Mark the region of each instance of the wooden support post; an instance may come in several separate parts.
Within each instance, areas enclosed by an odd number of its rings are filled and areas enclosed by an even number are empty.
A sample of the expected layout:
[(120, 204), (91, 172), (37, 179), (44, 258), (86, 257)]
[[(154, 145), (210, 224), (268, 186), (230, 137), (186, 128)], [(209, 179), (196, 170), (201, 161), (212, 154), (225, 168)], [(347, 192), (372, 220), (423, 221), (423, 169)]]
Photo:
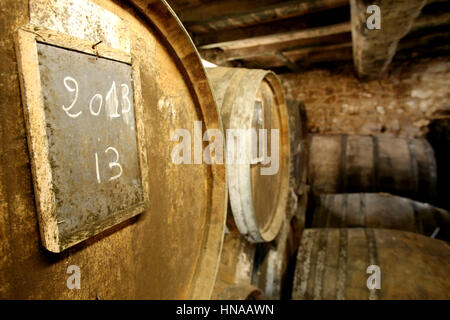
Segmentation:
[[(395, 54), (399, 40), (409, 32), (412, 26), (414, 21), (420, 13), (422, 8), (426, 4), (426, 0), (375, 0), (370, 2), (363, 0), (351, 0), (351, 21), (353, 45), (353, 54), (356, 71), (359, 77), (365, 79), (371, 79), (379, 77), (387, 68)], [(370, 30), (367, 25), (367, 20), (371, 14), (366, 12), (369, 5), (376, 5), (380, 8), (381, 28)]]

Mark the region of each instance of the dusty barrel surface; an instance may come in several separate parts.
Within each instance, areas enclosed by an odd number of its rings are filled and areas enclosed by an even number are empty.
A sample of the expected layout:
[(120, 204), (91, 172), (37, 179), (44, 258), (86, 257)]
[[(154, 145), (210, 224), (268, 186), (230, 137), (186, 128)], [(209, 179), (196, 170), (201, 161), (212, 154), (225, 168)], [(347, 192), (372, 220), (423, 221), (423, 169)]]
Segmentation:
[(446, 241), (450, 241), (450, 213), (442, 209), (423, 203), (397, 196), (393, 196), (388, 194), (362, 193), (352, 193), (350, 194), (324, 194), (316, 197), (314, 203), (314, 211), (312, 214), (312, 227), (317, 228), (340, 228), (363, 227), (404, 230), (430, 236)]
[[(234, 222), (239, 230), (249, 241), (256, 242), (272, 241), (280, 229), (285, 212), (289, 180), (289, 132), (287, 112), (280, 82), (274, 73), (268, 71), (234, 68), (212, 68), (207, 70), (208, 75), (220, 113), (226, 135), (227, 152), (235, 155), (227, 158), (227, 180), (229, 195), (229, 200)], [(238, 137), (230, 135), (234, 130), (243, 130), (247, 132), (255, 132), (255, 139), (253, 144), (251, 138), (242, 134)], [(260, 129), (265, 129), (267, 134), (267, 143), (263, 143), (267, 151), (267, 156), (259, 156), (264, 154), (264, 147), (260, 133), (265, 133)], [(242, 162), (238, 158), (247, 156), (256, 161), (251, 163)], [(252, 147), (256, 148), (258, 157), (252, 157)], [(231, 231), (237, 227), (229, 226)]]
[(356, 299), (360, 300), (377, 299), (450, 299), (450, 273), (448, 267), (450, 260), (450, 248), (448, 243), (413, 233), (403, 231), (380, 229), (309, 229), (304, 231), (298, 253), (293, 292), (293, 299)]
[(436, 202), (436, 164), (433, 149), (425, 139), (414, 139), (392, 138), (379, 136), (341, 135), (311, 135), (309, 158), (309, 176), (311, 185), (314, 191), (318, 193), (382, 192), (394, 194), (425, 202)]
[[(171, 149), (176, 143), (171, 141), (171, 131), (180, 127), (193, 133), (193, 121), (202, 121), (205, 127), (221, 130), (215, 102), (197, 52), (182, 26), (164, 1), (83, 1), (43, 1), (7, 0), (0, 3), (0, 14), (2, 22), (0, 49), (1, 64), (0, 71), (1, 121), (0, 152), (2, 156), (0, 167), (0, 298), (8, 299), (209, 299), (212, 293), (222, 245), (226, 210), (226, 194), (225, 169), (223, 165), (177, 165), (172, 162)], [(51, 29), (68, 37), (90, 41), (92, 62), (96, 57), (95, 48), (113, 47), (116, 53), (124, 51), (132, 56), (131, 66), (139, 66), (146, 143), (148, 171), (149, 206), (146, 211), (87, 240), (58, 254), (49, 253), (41, 246), (34, 193), (22, 99), (20, 93), (17, 56), (23, 52), (15, 52), (14, 33), (19, 27), (31, 23), (40, 28), (35, 32), (36, 41), (47, 41), (41, 30)], [(69, 290), (66, 284), (69, 276), (67, 266), (78, 266), (81, 278), (80, 290)], [(72, 156), (81, 161), (92, 162), (79, 153)]]
[[(266, 299), (275, 300), (290, 298), (290, 292), (293, 278), (295, 262), (295, 255), (300, 241), (299, 232), (298, 220), (295, 217), (290, 220), (285, 221), (279, 234), (272, 244), (258, 244), (255, 256), (255, 264), (256, 266), (253, 275), (253, 284), (262, 290)], [(264, 245), (265, 248), (259, 247)]]
[(298, 194), (302, 193), (301, 186), (307, 183), (308, 171), (308, 134), (306, 112), (305, 106), (303, 102), (294, 100), (287, 100), (286, 102), (289, 119), (290, 152), (291, 166), (291, 185)]
[(228, 233), (225, 234), (220, 263), (212, 296), (212, 299), (219, 299), (227, 288), (238, 286), (242, 286), (246, 287), (251, 284), (251, 278), (253, 269), (255, 250), (255, 244), (250, 243), (241, 235), (237, 233)]

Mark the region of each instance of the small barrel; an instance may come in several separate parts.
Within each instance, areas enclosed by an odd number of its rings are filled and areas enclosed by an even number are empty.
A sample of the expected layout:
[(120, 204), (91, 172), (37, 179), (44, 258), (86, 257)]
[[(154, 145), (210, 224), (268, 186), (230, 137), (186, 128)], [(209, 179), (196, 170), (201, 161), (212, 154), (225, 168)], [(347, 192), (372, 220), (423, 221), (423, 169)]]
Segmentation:
[(309, 229), (304, 231), (298, 253), (294, 281), (292, 298), (298, 300), (306, 299), (331, 300), (344, 300), (423, 299), (450, 299), (450, 245), (446, 242), (410, 232), (381, 229), (360, 228), (348, 229)]
[(381, 136), (341, 135), (310, 135), (309, 170), (310, 183), (315, 193), (384, 192), (394, 194), (424, 202), (434, 203), (436, 199), (436, 164), (433, 149), (425, 139), (415, 139), (393, 138)]
[(233, 233), (225, 233), (224, 240), (220, 262), (212, 297), (214, 299), (220, 299), (221, 296), (226, 289), (237, 285), (246, 286), (250, 285), (253, 271), (255, 248), (255, 244), (249, 243), (242, 235)]
[(290, 171), (291, 179), (290, 184), (294, 189), (297, 194), (300, 194), (302, 186), (307, 183), (308, 171), (308, 137), (306, 111), (305, 106), (303, 102), (295, 100), (288, 100), (286, 102), (289, 120), (289, 127), (291, 163)]
[(252, 283), (262, 290), (266, 299), (275, 300), (286, 299), (290, 298), (290, 291), (292, 287), (293, 276), (294, 272), (295, 258), (300, 239), (299, 232), (296, 218), (294, 217), (291, 221), (285, 220), (279, 234), (273, 243), (265, 244), (258, 244), (255, 256), (255, 268)]
[(435, 238), (447, 241), (450, 241), (450, 213), (446, 211), (427, 204), (401, 197), (387, 194), (365, 193), (352, 193), (348, 194), (324, 194), (316, 197), (314, 201), (314, 210), (312, 214), (312, 228), (347, 228), (362, 227), (403, 230), (418, 233)]
[[(221, 130), (216, 104), (199, 56), (185, 30), (165, 1), (155, 0), (132, 0), (124, 2), (105, 0), (50, 1), (42, 0), (1, 0), (0, 5), (1, 36), (0, 47), (0, 115), (0, 152), (2, 159), (0, 166), (0, 299), (210, 299), (213, 290), (222, 245), (226, 211), (226, 185), (224, 165), (203, 163), (198, 165), (174, 164), (170, 152), (177, 143), (170, 140), (172, 131), (179, 128), (188, 130), (193, 137), (194, 121), (202, 122), (204, 128)], [(20, 89), (18, 57), (28, 54), (37, 56), (37, 52), (15, 50), (15, 37), (23, 26), (27, 26), (33, 44), (56, 41), (52, 34), (56, 33), (65, 41), (59, 49), (79, 41), (87, 44), (79, 49), (91, 52), (87, 59), (95, 69), (98, 61), (103, 61), (102, 52), (131, 57), (131, 66), (139, 69), (140, 79), (134, 78), (135, 84), (139, 81), (143, 116), (139, 119), (145, 129), (146, 156), (149, 175), (143, 179), (149, 190), (148, 210), (108, 229), (58, 254), (48, 252), (43, 248), (38, 228), (38, 214), (33, 187), (33, 175), (27, 141), (27, 133), (24, 116), (24, 97), (29, 93)], [(91, 171), (93, 154), (76, 154), (67, 147), (66, 158), (75, 160)], [(77, 269), (81, 278), (79, 290), (71, 290), (68, 286), (76, 283)], [(84, 111), (82, 115), (88, 117), (89, 107), (86, 103), (73, 108)], [(65, 74), (50, 70), (52, 76), (66, 76), (74, 70), (67, 68)], [(55, 116), (65, 111), (59, 106), (51, 106)], [(112, 98), (116, 93), (126, 95), (117, 82), (117, 91), (110, 91)], [(122, 163), (124, 175), (128, 167), (123, 162), (125, 154), (116, 160)], [(99, 84), (113, 82), (100, 74)], [(24, 72), (39, 72), (25, 64)], [(80, 83), (80, 92), (92, 89)], [(86, 215), (91, 222), (96, 219), (95, 214)], [(107, 119), (103, 110), (98, 119)], [(66, 90), (71, 100), (76, 94)], [(125, 145), (115, 145), (119, 151)], [(119, 169), (114, 166), (112, 175)], [(58, 90), (64, 92), (62, 83)], [(102, 183), (109, 183), (103, 176)], [(82, 54), (72, 49), (73, 54)]]
[[(230, 207), (236, 227), (229, 225), (230, 231), (237, 230), (252, 242), (264, 242), (273, 240), (279, 232), (285, 212), (289, 183), (289, 130), (287, 112), (281, 85), (279, 80), (273, 72), (262, 70), (256, 70), (236, 68), (218, 68), (209, 68), (207, 71), (219, 109), (224, 129), (226, 133), (227, 154), (239, 153), (245, 156), (254, 155), (251, 150), (257, 150), (258, 157), (249, 157), (257, 162), (249, 163), (230, 156), (226, 165)], [(230, 136), (237, 130), (243, 130), (247, 132), (256, 132), (257, 140), (250, 141), (244, 139), (244, 145), (235, 142), (245, 136)], [(267, 144), (260, 136), (267, 132)], [(271, 157), (265, 156), (264, 149), (261, 145), (266, 146), (267, 153)]]

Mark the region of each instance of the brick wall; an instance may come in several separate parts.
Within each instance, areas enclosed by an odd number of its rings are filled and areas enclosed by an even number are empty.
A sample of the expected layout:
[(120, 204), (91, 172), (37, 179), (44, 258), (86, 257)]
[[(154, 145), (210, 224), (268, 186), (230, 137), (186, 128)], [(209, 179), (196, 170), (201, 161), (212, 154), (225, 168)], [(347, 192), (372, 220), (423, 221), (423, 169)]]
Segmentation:
[(392, 64), (388, 73), (380, 80), (361, 82), (356, 78), (351, 64), (345, 64), (332, 71), (328, 70), (317, 69), (298, 74), (286, 74), (280, 75), (287, 99), (298, 99), (305, 102), (308, 116), (308, 126), (310, 132), (331, 133), (349, 133), (370, 134), (384, 132), (391, 135), (409, 137), (424, 136), (427, 132), (427, 125), (431, 119), (444, 113), (450, 113), (450, 58), (445, 57)]

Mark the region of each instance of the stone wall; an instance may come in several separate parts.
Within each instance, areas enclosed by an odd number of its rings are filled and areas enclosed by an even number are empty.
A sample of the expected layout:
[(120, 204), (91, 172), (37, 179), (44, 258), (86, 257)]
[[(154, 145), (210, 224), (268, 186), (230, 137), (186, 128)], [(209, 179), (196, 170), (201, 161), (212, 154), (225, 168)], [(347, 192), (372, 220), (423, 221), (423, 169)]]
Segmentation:
[(417, 137), (424, 136), (427, 132), (427, 127), (431, 119), (438, 117), (447, 116), (450, 112), (450, 57), (427, 59), (392, 64), (387, 74), (380, 80), (361, 82), (355, 77), (353, 65), (349, 64), (341, 65), (334, 70), (316, 69), (297, 74), (286, 74), (280, 75), (287, 99), (297, 99), (305, 102), (308, 118), (308, 127), (310, 132), (328, 133), (371, 134), (384, 132), (391, 135), (407, 137)]

